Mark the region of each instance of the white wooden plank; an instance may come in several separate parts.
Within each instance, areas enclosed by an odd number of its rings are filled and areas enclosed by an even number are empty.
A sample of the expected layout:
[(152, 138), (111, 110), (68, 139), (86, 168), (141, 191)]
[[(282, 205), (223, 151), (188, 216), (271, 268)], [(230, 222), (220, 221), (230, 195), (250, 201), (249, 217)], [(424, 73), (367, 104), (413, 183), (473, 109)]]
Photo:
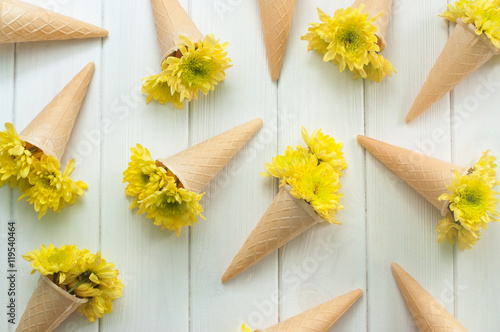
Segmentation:
[[(365, 290), (366, 269), (364, 168), (363, 170), (364, 154), (353, 138), (364, 129), (362, 80), (354, 81), (350, 72), (339, 73), (338, 68), (331, 63), (324, 63), (321, 56), (314, 52), (307, 52), (307, 42), (299, 38), (307, 33), (309, 22), (319, 22), (316, 6), (331, 16), (338, 8), (350, 6), (351, 1), (332, 2), (328, 1), (315, 1), (314, 5), (308, 2), (297, 1), (282, 72), (279, 82), (279, 111), (280, 115), (278, 149), (282, 154), (287, 146), (305, 145), (300, 134), (301, 126), (305, 126), (309, 133), (322, 127), (324, 133), (333, 136), (337, 141), (345, 143), (343, 149), (348, 166), (341, 178), (344, 210), (338, 214), (338, 219), (344, 224), (340, 226), (324, 223), (314, 227), (289, 243), (281, 250), (280, 261), (280, 320), (283, 320), (338, 296), (359, 288)], [(336, 326), (339, 331), (360, 331), (366, 329), (366, 297), (362, 297)]]
[[(439, 212), (382, 164), (367, 152), (366, 157), (367, 196), (368, 310), (369, 330), (387, 330), (390, 324), (390, 331), (417, 331), (416, 327), (399, 291), (390, 269), (391, 262), (396, 261), (427, 289), (433, 296), (442, 301), (448, 310), (453, 311), (453, 298), (446, 297), (446, 290), (453, 287), (453, 251), (450, 245), (437, 243), (436, 225), (441, 218)], [(365, 98), (366, 132), (368, 136), (445, 160), (450, 160), (449, 98), (445, 98), (409, 125), (404, 123), (405, 116), (447, 39), (447, 23), (438, 16), (446, 9), (446, 1), (426, 1), (415, 3), (398, 0), (394, 2), (392, 17), (388, 30), (387, 47), (383, 54), (392, 62), (398, 73), (381, 83), (365, 82)]]
[(123, 299), (116, 301), (114, 313), (101, 322), (101, 331), (160, 331), (188, 331), (188, 233), (182, 230), (180, 239), (173, 233), (163, 231), (143, 216), (136, 216), (136, 211), (128, 211), (130, 200), (125, 197), (122, 174), (131, 158), (129, 148), (139, 143), (148, 148), (156, 158), (166, 157), (187, 147), (188, 139), (188, 109), (177, 110), (171, 105), (161, 105), (154, 102), (147, 106), (145, 102), (146, 98), (140, 92), (143, 77), (159, 72), (161, 62), (150, 1), (123, 2), (119, 0), (105, 1), (104, 17), (105, 25), (111, 32), (111, 37), (104, 42), (104, 49), (103, 102), (101, 123), (112, 122), (111, 129), (103, 135), (102, 160), (101, 207), (102, 211), (101, 244), (104, 253), (113, 259), (121, 273), (125, 287)]
[[(0, 113), (0, 130), (4, 130), (4, 122), (12, 122), (14, 102), (13, 96), (14, 88), (14, 63), (15, 45), (1, 45), (0, 48), (0, 103), (2, 106), (2, 110)], [(11, 190), (8, 184), (0, 190), (0, 212), (2, 221), (0, 227), (0, 249), (5, 255), (2, 259), (2, 277), (0, 283), (0, 306), (6, 309), (11, 297), (8, 293), (10, 286), (10, 282), (6, 279), (8, 275), (7, 270), (12, 268), (7, 267), (7, 246), (9, 237), (8, 230), (8, 223), (11, 219)], [(18, 297), (12, 297), (16, 301), (14, 311), (14, 320), (19, 321), (22, 309), (19, 306)], [(1, 329), (7, 332), (8, 328), (13, 328), (13, 325), (8, 323), (9, 317), (5, 316), (0, 323)], [(16, 252), (17, 259), (14, 269), (21, 263), (20, 252)], [(19, 286), (17, 286), (15, 292), (17, 293), (20, 291)], [(16, 277), (19, 278), (19, 273)], [(14, 248), (17, 250), (18, 246)]]
[[(72, 178), (84, 180), (89, 186), (86, 196), (73, 206), (68, 206), (58, 214), (50, 212), (39, 222), (37, 214), (27, 202), (14, 202), (14, 217), (18, 222), (18, 236), (19, 252), (24, 253), (42, 245), (52, 243), (57, 246), (68, 244), (75, 244), (81, 248), (87, 248), (95, 253), (99, 248), (99, 210), (95, 208), (99, 203), (99, 135), (90, 139), (89, 134), (93, 135), (95, 128), (99, 128), (100, 78), (101, 40), (85, 40), (18, 44), (16, 56), (15, 124), (20, 132), (86, 64), (92, 61), (96, 63), (97, 68), (62, 162), (63, 166), (74, 157), (78, 164)], [(84, 3), (74, 2), (57, 3), (54, 9), (61, 13), (69, 15), (97, 25), (101, 25), (101, 0), (92, 0)], [(19, 295), (19, 305), (24, 309), (37, 281), (37, 276), (30, 276), (31, 269), (28, 263), (23, 261), (20, 265), (20, 279), (19, 286), (22, 291)], [(76, 313), (61, 325), (60, 330), (68, 328), (81, 331), (98, 331), (98, 324), (90, 324), (86, 318)], [(19, 190), (14, 190), (14, 198), (19, 197)], [(42, 1), (36, 1), (36, 5), (48, 5)]]
[(277, 305), (266, 308), (278, 286), (277, 271), (277, 254), (272, 255), (225, 284), (221, 283), (220, 278), (274, 197), (274, 184), (260, 176), (264, 163), (276, 153), (276, 95), (277, 91), (269, 76), (256, 1), (227, 1), (209, 2), (198, 0), (191, 0), (190, 7), (193, 20), (204, 34), (213, 33), (223, 41), (229, 41), (228, 52), (235, 66), (226, 71), (227, 79), (205, 98), (191, 104), (190, 142), (194, 144), (258, 117), (264, 118), (264, 126), (208, 186), (202, 202), (206, 219), (193, 227), (191, 233), (191, 331), (222, 331), (237, 330), (243, 321), (256, 328), (268, 327), (277, 319), (278, 311)]
[[(495, 57), (459, 85), (453, 92), (452, 107), (452, 141), (453, 161), (460, 165), (469, 166), (476, 162), (483, 151), (490, 149), (494, 155), (499, 156), (500, 152), (498, 126), (500, 115), (498, 111), (498, 105), (500, 101), (499, 58)], [(456, 299), (456, 316), (463, 325), (471, 331), (496, 331), (500, 329), (500, 323), (494, 310), (488, 308), (498, 308), (500, 304), (500, 288), (497, 281), (500, 270), (500, 264), (495, 254), (499, 249), (500, 228), (498, 224), (492, 224), (484, 232), (472, 251), (461, 251), (457, 248), (455, 253), (456, 257), (454, 295)]]

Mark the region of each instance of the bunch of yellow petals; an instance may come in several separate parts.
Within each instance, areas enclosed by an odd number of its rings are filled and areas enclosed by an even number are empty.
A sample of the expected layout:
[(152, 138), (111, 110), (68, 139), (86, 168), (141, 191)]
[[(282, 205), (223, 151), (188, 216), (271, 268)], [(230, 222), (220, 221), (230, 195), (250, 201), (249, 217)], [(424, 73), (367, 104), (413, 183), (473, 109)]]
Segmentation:
[(242, 332), (253, 332), (255, 331), (251, 329), (246, 326), (246, 324), (242, 324), (241, 328)]
[(318, 8), (318, 13), (321, 23), (311, 23), (307, 34), (300, 38), (309, 42), (308, 51), (313, 50), (322, 55), (324, 62), (331, 61), (339, 67), (340, 72), (344, 71), (347, 67), (354, 75), (354, 79), (361, 77), (379, 82), (388, 75), (391, 76), (395, 69), (389, 61), (379, 54), (380, 48), (378, 44), (378, 37), (375, 35), (377, 28), (373, 23), (380, 15), (368, 19), (368, 14), (362, 14), (364, 4), (358, 8), (349, 7), (346, 9), (338, 9), (332, 18)]
[(343, 143), (338, 143), (331, 137), (322, 133), (321, 130), (315, 130), (311, 136), (302, 127), (302, 136), (308, 147), (297, 146), (295, 150), (289, 146), (283, 155), (279, 155), (273, 158), (272, 162), (265, 164), (267, 172), (263, 172), (262, 176), (272, 176), (280, 179), (280, 187), (288, 184), (291, 188), (290, 192), (295, 198), (304, 200), (309, 203), (314, 210), (322, 219), (332, 223), (341, 224), (335, 218), (336, 213), (343, 208), (339, 199), (344, 195), (339, 193), (341, 186), (339, 179), (342, 175), (342, 171), (347, 167), (342, 151)]
[(163, 104), (171, 101), (178, 109), (183, 108), (183, 102), (185, 98), (189, 101), (197, 99), (199, 90), (206, 95), (210, 90), (214, 90), (215, 86), (220, 82), (225, 81), (225, 70), (231, 67), (231, 59), (227, 57), (226, 49), (229, 43), (221, 43), (215, 39), (214, 34), (209, 34), (202, 40), (195, 42), (184, 36), (179, 37), (183, 43), (178, 45), (180, 54), (180, 57), (173, 55), (166, 58), (162, 64), (162, 72), (158, 75), (149, 76), (144, 79), (145, 83), (143, 85), (142, 92), (148, 95), (147, 104), (152, 100), (156, 100)]
[(500, 0), (460, 0), (453, 5), (448, 5), (448, 10), (444, 12), (441, 16), (453, 22), (460, 18), (465, 23), (469, 23), (475, 25), (477, 34), (479, 35), (484, 33), (491, 41), (495, 47), (500, 48)]
[(26, 260), (31, 263), (33, 269), (32, 273), (37, 271), (41, 274), (48, 277), (57, 285), (71, 294), (75, 294), (78, 298), (86, 298), (90, 300), (79, 308), (80, 313), (85, 315), (92, 323), (98, 318), (102, 318), (104, 314), (112, 312), (112, 301), (122, 296), (123, 283), (118, 278), (119, 272), (112, 263), (106, 261), (102, 256), (100, 252), (96, 254), (91, 254), (87, 249), (79, 250), (75, 245), (68, 245), (57, 248), (50, 244), (49, 247), (41, 246), (40, 250), (36, 249), (22, 256)]
[(12, 188), (18, 186), (23, 195), (18, 200), (26, 198), (34, 207), (39, 214), (39, 219), (43, 217), (49, 209), (59, 212), (67, 204), (74, 204), (78, 196), (84, 196), (83, 189), (87, 189), (87, 185), (81, 181), (75, 182), (71, 179), (71, 175), (74, 170), (75, 161), (71, 160), (67, 165), (64, 174), (60, 170), (60, 164), (54, 157), (44, 155), (42, 151), (20, 139), (16, 130), (12, 124), (5, 123), (6, 130), (0, 133), (0, 187), (9, 182)]
[(440, 196), (439, 200), (449, 201), (449, 211), (443, 220), (442, 219), (438, 225), (437, 229), (439, 233), (438, 240), (441, 244), (446, 238), (450, 243), (454, 244), (457, 238), (460, 249), (471, 249), (476, 243), (481, 233), (481, 229), (486, 229), (488, 223), (499, 221), (500, 214), (497, 210), (498, 200), (495, 195), (499, 193), (492, 189), (500, 183), (496, 177), (496, 170), (495, 157), (490, 155), (490, 151), (487, 151), (471, 169), (468, 174), (462, 175), (456, 170), (452, 184), (448, 187), (449, 192)]
[(152, 219), (155, 225), (171, 231), (176, 231), (179, 237), (180, 231), (184, 226), (191, 226), (198, 221), (197, 217), (204, 218), (202, 214), (203, 210), (199, 202), (203, 195), (185, 189), (180, 181), (170, 170), (166, 169), (163, 165), (152, 158), (150, 152), (139, 144), (131, 148), (132, 156), (127, 169), (124, 173), (124, 183), (128, 183), (125, 191), (127, 196), (133, 197), (134, 200), (129, 209), (139, 208), (138, 214), (146, 214), (147, 218)]

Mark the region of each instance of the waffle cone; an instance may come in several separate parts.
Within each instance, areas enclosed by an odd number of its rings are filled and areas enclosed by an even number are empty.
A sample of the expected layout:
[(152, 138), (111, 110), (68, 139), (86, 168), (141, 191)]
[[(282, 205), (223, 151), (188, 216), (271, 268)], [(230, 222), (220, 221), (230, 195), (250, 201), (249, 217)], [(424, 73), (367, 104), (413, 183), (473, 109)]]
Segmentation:
[(205, 141), (166, 159), (159, 159), (158, 161), (175, 174), (179, 179), (185, 188), (196, 193), (201, 193), (206, 186), (247, 142), (257, 131), (262, 126), (263, 120), (258, 118)]
[(269, 68), (272, 80), (274, 81), (279, 78), (284, 56), (292, 19), (295, 4), (295, 0), (259, 0), (260, 14)]
[(51, 11), (31, 4), (16, 0), (0, 0), (0, 43), (12, 43), (42, 41), (77, 39), (96, 38), (104, 37), (108, 35), (108, 31), (90, 24)]
[(20, 134), (20, 138), (28, 143), (41, 149), (46, 155), (50, 155), (56, 158), (60, 161), (70, 137), (77, 117), (88, 89), (95, 67), (94, 63), (90, 63), (80, 72), (73, 79), (36, 117)]
[(464, 23), (459, 19), (450, 37), (432, 69), (406, 117), (406, 123), (410, 122), (432, 106), (436, 102), (453, 89), (461, 82), (495, 55), (499, 55), (499, 51), (484, 34), (478, 35), (475, 33), (476, 29), (473, 25)]
[(79, 298), (71, 295), (56, 285), (45, 276), (40, 276), (40, 278), (15, 332), (49, 332), (55, 329), (72, 313), (79, 307), (89, 300)]
[(291, 188), (285, 185), (280, 191), (255, 228), (248, 237), (246, 241), (231, 263), (222, 277), (222, 281), (226, 282), (238, 275), (284, 245), (291, 240), (298, 236), (321, 220), (309, 204), (302, 200), (294, 198), (289, 192)]
[(183, 36), (187, 37), (194, 42), (204, 38), (202, 34), (180, 4), (178, 0), (151, 0), (153, 12), (162, 59), (166, 58), (179, 49), (177, 45), (182, 44), (179, 36)]
[(460, 324), (441, 304), (437, 301), (414, 279), (396, 263), (393, 263), (391, 267), (396, 280), (402, 294), (417, 326), (420, 332), (467, 332), (467, 329)]
[(322, 304), (316, 307), (306, 311), (296, 316), (292, 317), (263, 331), (266, 332), (328, 332), (364, 293), (360, 288), (328, 302)]
[(398, 147), (363, 136), (359, 135), (358, 142), (366, 149), (395, 173), (443, 213), (445, 212), (448, 205), (447, 201), (439, 201), (438, 198), (444, 193), (448, 192), (447, 186), (451, 184), (454, 177), (454, 171), (457, 170), (462, 174), (466, 169), (462, 167), (417, 153), (413, 151)]
[(382, 15), (376, 19), (373, 23), (377, 28), (376, 34), (378, 38), (378, 42), (381, 53), (385, 48), (385, 38), (387, 31), (388, 26), (391, 12), (393, 0), (357, 0), (353, 3), (352, 7), (358, 7), (363, 4), (365, 6), (362, 12), (368, 13), (370, 18), (375, 16), (382, 12)]

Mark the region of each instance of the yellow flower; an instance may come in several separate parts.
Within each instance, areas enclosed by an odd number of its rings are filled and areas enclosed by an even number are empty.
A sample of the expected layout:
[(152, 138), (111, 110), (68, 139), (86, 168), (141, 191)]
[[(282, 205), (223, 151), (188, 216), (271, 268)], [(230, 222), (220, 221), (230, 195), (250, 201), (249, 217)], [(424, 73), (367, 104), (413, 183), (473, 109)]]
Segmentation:
[(179, 58), (172, 56), (165, 59), (162, 67), (165, 77), (172, 92), (178, 92), (180, 95), (180, 101), (187, 99), (190, 101), (197, 98), (198, 91), (202, 91), (205, 95), (211, 90), (220, 82), (224, 81), (225, 77), (225, 70), (231, 67), (231, 59), (227, 57), (225, 50), (229, 43), (220, 44), (215, 38), (213, 34), (209, 34), (202, 40), (195, 42), (184, 36), (180, 37), (183, 44), (179, 44), (179, 50), (183, 56)]
[(109, 281), (110, 287), (103, 286), (99, 287), (100, 295), (92, 298), (85, 304), (79, 307), (79, 312), (84, 315), (88, 318), (90, 322), (95, 322), (97, 318), (102, 318), (106, 314), (111, 313), (113, 308), (112, 301), (122, 296), (122, 291), (123, 285), (120, 279), (114, 278)]
[(456, 22), (457, 19), (462, 19), (465, 23), (469, 23), (475, 25), (477, 35), (484, 33), (491, 41), (495, 47), (500, 48), (500, 1), (496, 0), (460, 0), (453, 5), (448, 5), (448, 10), (444, 12), (441, 16), (451, 21)]
[(491, 156), (491, 151), (489, 150), (484, 152), (478, 162), (473, 166), (472, 171), (473, 172), (482, 176), (486, 176), (489, 184), (492, 189), (495, 185), (500, 185), (500, 183), (496, 177), (496, 172), (495, 168), (498, 166), (493, 162), (496, 160), (496, 156)]
[(288, 182), (292, 188), (290, 192), (296, 199), (303, 199), (311, 205), (315, 211), (322, 219), (331, 223), (342, 224), (334, 218), (336, 213), (344, 207), (340, 204), (340, 199), (343, 195), (339, 193), (341, 186), (338, 173), (327, 163), (322, 163), (317, 166), (313, 166), (306, 170), (300, 173), (296, 173)]
[(292, 147), (288, 146), (287, 150), (285, 151), (284, 155), (278, 155), (274, 157), (271, 163), (266, 163), (265, 167), (267, 171), (260, 174), (265, 177), (275, 177), (280, 179), (280, 187), (286, 185), (290, 177), (297, 173), (301, 173), (307, 169), (311, 169), (307, 166), (312, 165), (314, 166), (318, 164), (318, 160), (315, 155), (309, 152), (309, 149), (299, 146), (298, 145), (295, 151)]
[(11, 123), (5, 123), (6, 130), (0, 132), (0, 186), (3, 186), (5, 183), (10, 182), (12, 187), (18, 185), (20, 179), (24, 179), (28, 177), (34, 158), (31, 152), (26, 147), (26, 143), (20, 139), (16, 130)]
[(335, 171), (339, 173), (340, 176), (342, 176), (342, 172), (347, 166), (342, 151), (343, 143), (336, 143), (334, 138), (329, 136), (322, 133), (321, 129), (317, 130), (313, 132), (312, 136), (309, 135), (304, 127), (302, 127), (302, 136), (306, 144), (310, 150), (316, 157), (320, 163), (324, 162), (330, 164)]
[(242, 332), (253, 332), (255, 331), (251, 329), (246, 326), (246, 324), (242, 324), (241, 328), (242, 330)]
[(197, 217), (199, 216), (204, 219), (202, 214), (203, 210), (199, 201), (203, 195), (200, 195), (182, 188), (177, 188), (174, 182), (170, 184), (150, 195), (143, 200), (139, 202), (139, 214), (143, 214), (147, 213), (147, 218), (152, 219), (155, 225), (159, 226), (163, 229), (167, 229), (171, 231), (176, 231), (179, 237), (181, 228), (187, 226), (191, 226), (198, 221)]
[(479, 240), (480, 232), (481, 231), (468, 229), (464, 227), (459, 223), (454, 221), (454, 219), (451, 213), (448, 213), (445, 218), (440, 221), (437, 227), (438, 235), (438, 242), (441, 243), (446, 239), (453, 245), (455, 244), (457, 237), (458, 239), (458, 244), (460, 249), (463, 250), (468, 249), (466, 250), (472, 249), (472, 246), (476, 244), (477, 240)]
[(66, 204), (74, 204), (78, 196), (84, 196), (84, 189), (89, 188), (83, 181), (74, 182), (70, 177), (74, 169), (75, 160), (71, 160), (67, 165), (63, 175), (60, 170), (60, 164), (54, 157), (43, 155), (40, 160), (33, 163), (33, 168), (28, 177), (30, 186), (18, 200), (26, 198), (29, 203), (34, 205), (35, 210), (39, 213), (39, 220), (44, 216), (49, 208), (57, 212), (64, 208)]
[(184, 105), (180, 98), (180, 94), (177, 92), (172, 90), (168, 84), (166, 75), (162, 74), (149, 76), (143, 79), (144, 83), (142, 87), (142, 93), (148, 95), (146, 102), (148, 103), (153, 100), (156, 100), (162, 104), (165, 104), (171, 101), (177, 109), (182, 109)]
[(333, 17), (328, 16), (318, 8), (318, 13), (321, 23), (311, 23), (307, 34), (301, 37), (302, 40), (309, 41), (308, 50), (314, 50), (322, 55), (325, 62), (331, 61), (338, 66), (341, 73), (347, 67), (354, 75), (354, 79), (361, 77), (379, 82), (388, 75), (392, 76), (392, 72), (396, 72), (392, 64), (379, 53), (378, 38), (374, 33), (378, 30), (372, 22), (380, 16), (378, 15), (368, 20), (368, 14), (362, 14), (363, 5), (357, 8), (338, 9)]
[(125, 190), (127, 196), (135, 197), (135, 199), (129, 209), (133, 209), (138, 206), (138, 202), (174, 180), (173, 177), (168, 176), (166, 170), (162, 167), (157, 166), (155, 161), (151, 156), (149, 151), (139, 144), (131, 148), (132, 156), (127, 169), (124, 173), (124, 178), (123, 182), (128, 184)]
[(496, 192), (491, 189), (486, 178), (474, 173), (467, 175), (461, 176), (456, 170), (452, 185), (448, 186), (449, 193), (441, 195), (440, 200), (446, 200), (450, 201), (449, 209), (453, 212), (455, 220), (459, 222), (464, 227), (468, 229), (477, 230), (481, 228), (486, 228), (486, 224), (496, 220), (500, 216), (496, 210), (498, 200), (495, 196)]
[(22, 256), (26, 261), (30, 262), (33, 269), (32, 274), (37, 271), (43, 275), (52, 275), (58, 273), (60, 274), (59, 279), (60, 282), (65, 279), (65, 274), (71, 271), (77, 260), (79, 252), (75, 245), (70, 245), (62, 246), (59, 248), (55, 248), (53, 244), (50, 244), (48, 248), (41, 244), (41, 250), (36, 249)]

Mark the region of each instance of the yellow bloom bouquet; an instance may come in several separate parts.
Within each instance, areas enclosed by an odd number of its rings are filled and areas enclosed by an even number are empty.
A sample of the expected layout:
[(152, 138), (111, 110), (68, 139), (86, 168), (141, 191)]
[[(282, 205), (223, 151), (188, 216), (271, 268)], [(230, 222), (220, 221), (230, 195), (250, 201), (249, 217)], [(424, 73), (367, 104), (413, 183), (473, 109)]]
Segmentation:
[(137, 146), (131, 148), (132, 156), (128, 168), (124, 173), (124, 182), (129, 183), (125, 189), (126, 195), (134, 198), (130, 208), (131, 209), (139, 208), (138, 214), (147, 214), (147, 218), (153, 219), (155, 225), (159, 226), (163, 229), (167, 229), (171, 231), (176, 231), (178, 236), (182, 228), (186, 226), (191, 226), (198, 221), (197, 216), (204, 218), (202, 214), (203, 210), (199, 202), (204, 194), (198, 194), (186, 189), (175, 174), (160, 162), (153, 160), (148, 150), (137, 144)]
[(124, 183), (128, 183), (125, 189), (126, 195), (133, 198), (130, 209), (138, 208), (138, 214), (146, 214), (147, 218), (152, 219), (154, 224), (170, 231), (176, 231), (178, 236), (182, 227), (191, 226), (198, 221), (198, 217), (204, 218), (202, 214), (203, 210), (200, 201), (204, 193), (202, 193), (204, 188), (262, 125), (262, 119), (256, 119), (247, 123), (200, 143), (169, 158), (156, 160), (152, 158), (150, 152), (139, 144), (131, 148), (132, 156), (127, 168), (124, 173)]
[(340, 9), (336, 11), (333, 17), (326, 14), (318, 8), (318, 13), (321, 23), (311, 23), (307, 34), (300, 38), (309, 42), (308, 51), (313, 50), (323, 56), (323, 61), (327, 62), (331, 61), (338, 66), (340, 72), (344, 71), (347, 67), (353, 74), (355, 79), (360, 77), (380, 82), (388, 75), (391, 76), (395, 70), (391, 63), (380, 54), (382, 45), (385, 45), (381, 37), (377, 35), (377, 26), (373, 23), (385, 13), (381, 12), (369, 18), (370, 14), (363, 11), (365, 7), (362, 3), (359, 7), (349, 7), (346, 9)]
[(500, 0), (459, 0), (453, 4), (449, 4), (447, 10), (440, 16), (456, 24), (446, 44), (406, 116), (406, 122), (411, 122), (451, 91), (471, 74), (482, 66), (493, 57), (500, 54)]
[(153, 11), (157, 29), (158, 39), (162, 54), (162, 72), (157, 75), (152, 75), (144, 78), (142, 92), (147, 95), (146, 103), (155, 100), (163, 104), (170, 102), (178, 109), (184, 108), (184, 100), (190, 101), (197, 98), (200, 90), (205, 95), (219, 83), (225, 80), (225, 70), (231, 67), (231, 59), (227, 57), (226, 49), (228, 44), (215, 39), (214, 34), (208, 34), (204, 38), (177, 0), (152, 0)]
[(500, 214), (497, 210), (499, 200), (495, 197), (499, 193), (493, 190), (496, 186), (500, 184), (496, 176), (495, 163), (496, 157), (490, 155), (491, 151), (486, 151), (482, 156), (478, 162), (463, 175), (456, 170), (452, 184), (448, 186), (449, 192), (440, 196), (439, 200), (449, 202), (448, 209), (445, 217), (440, 222), (437, 227), (439, 234), (438, 239), (440, 243), (446, 239), (454, 245), (457, 239), (460, 249), (472, 249), (472, 245), (475, 245), (481, 233), (481, 229), (487, 229), (487, 224), (491, 222), (495, 222), (499, 221)]
[(302, 233), (312, 226), (319, 222), (326, 221), (330, 223), (341, 224), (336, 218), (337, 212), (342, 209), (340, 189), (341, 185), (339, 179), (347, 165), (342, 150), (343, 144), (335, 141), (333, 137), (326, 135), (320, 130), (316, 130), (311, 135), (302, 127), (302, 135), (307, 147), (299, 146), (295, 148), (289, 146), (284, 154), (274, 157), (272, 161), (265, 164), (266, 171), (260, 174), (266, 177), (277, 177), (280, 181), (280, 191), (229, 266), (222, 277), (222, 282), (227, 282)]
[(437, 226), (439, 244), (446, 239), (453, 245), (458, 240), (459, 249), (471, 249), (476, 243), (481, 233), (481, 229), (486, 229), (488, 223), (499, 221), (500, 215), (497, 208), (499, 200), (494, 196), (499, 193), (493, 190), (500, 183), (496, 176), (496, 157), (490, 155), (490, 151), (485, 152), (476, 164), (471, 167), (463, 167), (423, 155), (415, 152), (362, 136), (358, 136), (358, 142), (399, 176), (438, 209), (444, 217)]
[(30, 301), (21, 320), (18, 328), (22, 330), (21, 326), (32, 326), (36, 318), (36, 326), (45, 326), (54, 328), (77, 309), (88, 318), (90, 322), (95, 322), (97, 318), (102, 318), (104, 314), (111, 313), (113, 308), (112, 301), (122, 296), (123, 283), (118, 278), (119, 273), (114, 264), (106, 261), (100, 253), (92, 254), (86, 249), (80, 250), (74, 245), (65, 245), (58, 248), (50, 244), (47, 248), (43, 244), (40, 249), (36, 249), (22, 256), (26, 260), (31, 263), (32, 273), (39, 272), (41, 277)]

